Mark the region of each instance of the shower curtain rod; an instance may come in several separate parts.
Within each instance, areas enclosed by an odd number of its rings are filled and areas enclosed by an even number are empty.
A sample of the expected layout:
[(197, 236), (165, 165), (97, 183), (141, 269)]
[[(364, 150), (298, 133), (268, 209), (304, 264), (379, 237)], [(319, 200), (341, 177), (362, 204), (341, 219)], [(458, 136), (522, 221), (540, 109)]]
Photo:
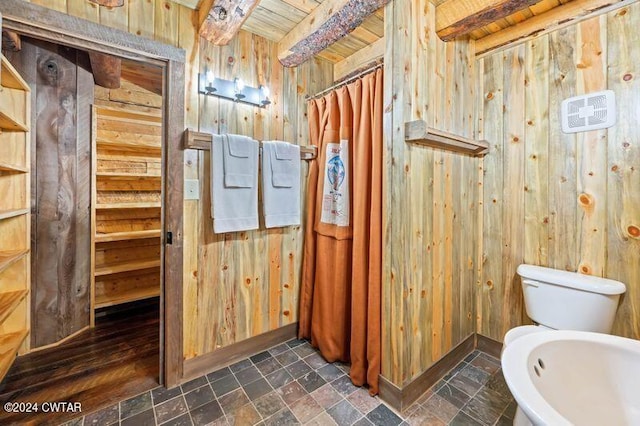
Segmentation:
[(337, 83), (322, 91), (312, 96), (307, 95), (305, 99), (308, 100), (316, 99), (323, 96), (323, 95), (344, 85), (348, 84), (369, 73), (375, 71), (375, 70), (384, 66), (384, 62), (381, 62), (368, 68), (361, 72), (355, 75)]

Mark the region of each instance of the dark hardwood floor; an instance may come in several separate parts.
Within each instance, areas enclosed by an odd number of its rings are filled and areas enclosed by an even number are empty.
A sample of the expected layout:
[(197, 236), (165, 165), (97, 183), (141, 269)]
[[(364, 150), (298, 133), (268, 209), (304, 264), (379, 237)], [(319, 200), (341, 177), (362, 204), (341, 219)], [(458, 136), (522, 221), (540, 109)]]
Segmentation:
[(59, 424), (69, 419), (92, 412), (158, 386), (159, 368), (159, 310), (157, 300), (131, 306), (129, 310), (113, 312), (106, 316), (96, 318), (96, 328), (86, 331), (57, 347), (39, 351), (18, 358), (0, 385), (0, 401), (3, 407), (6, 402), (38, 402), (40, 406), (44, 402), (78, 402), (82, 404), (82, 413), (36, 413), (26, 414), (8, 413), (0, 407), (0, 424)]

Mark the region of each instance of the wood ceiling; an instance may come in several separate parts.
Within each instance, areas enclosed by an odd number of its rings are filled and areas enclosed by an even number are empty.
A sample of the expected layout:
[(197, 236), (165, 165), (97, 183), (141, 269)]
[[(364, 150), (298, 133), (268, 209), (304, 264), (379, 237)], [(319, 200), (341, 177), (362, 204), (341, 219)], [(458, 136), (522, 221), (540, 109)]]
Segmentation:
[[(482, 53), (517, 39), (525, 38), (542, 30), (547, 30), (596, 10), (616, 3), (620, 0), (513, 0), (431, 0), (436, 7), (436, 28), (439, 36), (446, 41), (447, 35), (456, 30), (455, 26), (466, 26), (468, 21), (476, 21), (465, 29), (464, 34), (472, 39), (476, 40), (477, 54)], [(279, 43), (299, 24), (320, 5), (324, 3), (331, 6), (346, 3), (338, 0), (261, 0), (242, 25), (243, 29)], [(372, 14), (358, 27), (348, 35), (326, 48), (317, 55), (336, 64), (336, 70), (343, 63), (351, 67), (362, 63), (365, 59), (381, 55), (384, 50), (384, 6)], [(231, 1), (227, 0), (172, 0), (191, 7), (208, 8), (217, 1)], [(364, 57), (356, 62), (355, 55)], [(364, 54), (368, 50), (374, 52)]]
[[(317, 0), (261, 0), (257, 7), (245, 22), (242, 28), (276, 42), (279, 41), (307, 16), (310, 12), (322, 2)], [(344, 59), (381, 38), (384, 34), (384, 8), (380, 8), (351, 33), (321, 52), (318, 56), (335, 63)]]

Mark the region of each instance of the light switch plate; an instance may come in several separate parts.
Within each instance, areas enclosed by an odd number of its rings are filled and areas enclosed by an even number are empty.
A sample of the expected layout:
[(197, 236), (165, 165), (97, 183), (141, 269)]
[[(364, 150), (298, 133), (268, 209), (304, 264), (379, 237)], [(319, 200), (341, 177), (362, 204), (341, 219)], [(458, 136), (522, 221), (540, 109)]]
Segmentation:
[(184, 190), (184, 200), (199, 200), (199, 180), (195, 179), (185, 179), (184, 184), (185, 185)]

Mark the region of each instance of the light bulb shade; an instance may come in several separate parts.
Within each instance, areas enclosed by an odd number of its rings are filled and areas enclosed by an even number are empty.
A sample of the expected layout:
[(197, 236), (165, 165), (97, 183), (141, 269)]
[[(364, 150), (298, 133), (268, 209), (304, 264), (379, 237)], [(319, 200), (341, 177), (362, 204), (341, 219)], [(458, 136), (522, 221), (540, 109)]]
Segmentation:
[(234, 86), (235, 96), (237, 100), (245, 98), (245, 93), (244, 95), (243, 91), (245, 87), (243, 80), (240, 78), (235, 78), (234, 81)]
[(270, 90), (267, 86), (261, 85), (259, 89), (260, 89), (260, 92), (263, 99), (268, 99), (270, 95)]

